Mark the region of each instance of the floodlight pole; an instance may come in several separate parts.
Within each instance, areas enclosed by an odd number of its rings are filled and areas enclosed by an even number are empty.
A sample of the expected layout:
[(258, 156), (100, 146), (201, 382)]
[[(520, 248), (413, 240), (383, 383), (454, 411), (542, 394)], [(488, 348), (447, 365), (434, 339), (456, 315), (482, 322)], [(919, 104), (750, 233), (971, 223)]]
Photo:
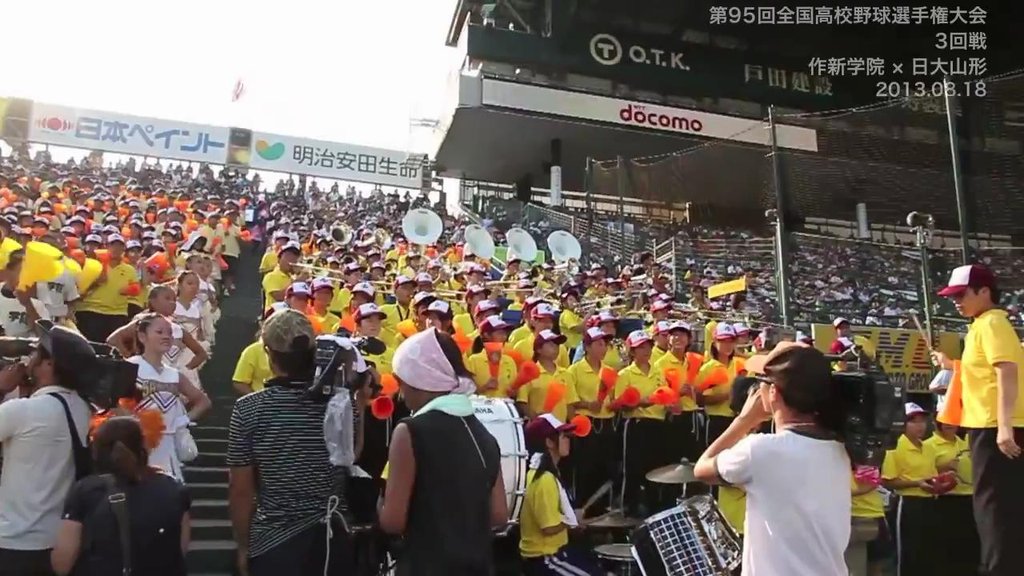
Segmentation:
[(772, 104), (768, 109), (768, 117), (770, 132), (770, 151), (774, 186), (776, 199), (775, 218), (775, 251), (776, 259), (778, 296), (783, 325), (792, 326), (792, 316), (788, 274), (789, 251), (787, 241), (787, 229), (786, 224), (787, 202), (783, 187), (775, 117), (775, 108)]
[(944, 101), (950, 146), (952, 171), (961, 243), (961, 255), (962, 265), (968, 265), (971, 260), (968, 234), (969, 236), (968, 216), (960, 154), (958, 133), (956, 122), (956, 110), (958, 106), (958, 99), (950, 87), (955, 85), (947, 75), (944, 79)]
[(915, 237), (915, 242), (919, 252), (922, 287), (922, 301), (924, 321), (929, 346), (935, 346), (932, 329), (932, 307), (931, 284), (931, 275), (928, 250), (932, 236), (931, 217), (911, 227), (911, 231)]

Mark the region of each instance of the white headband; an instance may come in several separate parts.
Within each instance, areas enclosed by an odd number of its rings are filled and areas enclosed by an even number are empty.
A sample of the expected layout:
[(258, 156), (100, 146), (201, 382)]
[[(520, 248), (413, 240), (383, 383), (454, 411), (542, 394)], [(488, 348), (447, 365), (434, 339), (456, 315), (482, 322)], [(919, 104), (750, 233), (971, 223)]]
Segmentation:
[(429, 329), (418, 333), (403, 341), (396, 351), (392, 361), (394, 374), (406, 384), (420, 390), (434, 392), (469, 394), (477, 388), (471, 378), (456, 376), (454, 369), (441, 348), (434, 329)]

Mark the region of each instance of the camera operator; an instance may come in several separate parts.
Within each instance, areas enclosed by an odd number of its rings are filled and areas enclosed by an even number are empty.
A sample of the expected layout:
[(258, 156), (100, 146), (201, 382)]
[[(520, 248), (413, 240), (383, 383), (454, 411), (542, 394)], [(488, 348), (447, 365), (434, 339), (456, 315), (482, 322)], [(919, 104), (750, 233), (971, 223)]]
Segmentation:
[[(274, 377), (266, 381), (264, 389), (236, 400), (230, 421), (227, 463), (230, 468), (229, 499), (231, 518), (238, 548), (238, 567), (242, 575), (323, 574), (329, 559), (328, 574), (344, 574), (351, 563), (350, 542), (342, 530), (335, 530), (329, 539), (325, 521), (331, 496), (345, 497), (335, 493), (333, 483), (335, 477), (324, 435), (327, 402), (310, 395), (309, 389), (314, 379), (316, 343), (313, 327), (305, 315), (295, 310), (282, 310), (271, 315), (263, 324), (261, 336)], [(343, 500), (337, 503), (337, 510), (345, 510), (348, 503)]]
[[(728, 484), (743, 488), (747, 495), (743, 550), (743, 574), (784, 574), (788, 576), (845, 576), (849, 574), (843, 557), (850, 537), (851, 500), (850, 485), (851, 463), (841, 439), (845, 414), (838, 386), (833, 385), (829, 363), (822, 353), (808, 346), (784, 341), (769, 354), (751, 357), (746, 363), (746, 369), (760, 381), (759, 388), (751, 394), (741, 412), (722, 435), (711, 444), (696, 464), (695, 475), (699, 480), (713, 484)], [(777, 432), (773, 434), (747, 434), (768, 420), (773, 420)]]
[(96, 370), (96, 354), (92, 346), (78, 333), (60, 326), (43, 329), (28, 364), (16, 363), (5, 366), (0, 372), (0, 397), (20, 388), (21, 397), (0, 403), (0, 442), (3, 446), (3, 468), (0, 480), (0, 575), (28, 576), (50, 574), (50, 550), (54, 545), (66, 496), (74, 481), (88, 473), (89, 452), (85, 447), (91, 414), (90, 405), (76, 392)]

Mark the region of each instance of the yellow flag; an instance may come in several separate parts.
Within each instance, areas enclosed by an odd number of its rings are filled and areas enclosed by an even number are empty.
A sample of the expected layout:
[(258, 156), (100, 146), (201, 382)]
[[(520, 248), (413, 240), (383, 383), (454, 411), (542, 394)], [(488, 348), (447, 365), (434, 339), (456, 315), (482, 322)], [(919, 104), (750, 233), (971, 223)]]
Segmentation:
[(713, 285), (708, 288), (708, 297), (713, 299), (722, 296), (728, 295), (733, 293), (745, 291), (747, 288), (746, 277), (744, 276), (737, 279), (728, 281)]

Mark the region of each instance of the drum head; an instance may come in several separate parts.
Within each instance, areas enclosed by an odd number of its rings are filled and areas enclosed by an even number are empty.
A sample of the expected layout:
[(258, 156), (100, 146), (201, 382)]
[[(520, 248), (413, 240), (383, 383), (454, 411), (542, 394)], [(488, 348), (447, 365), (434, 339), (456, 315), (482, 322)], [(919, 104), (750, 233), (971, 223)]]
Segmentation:
[(498, 399), (472, 395), (471, 400), (476, 417), (496, 440), (500, 449), (502, 474), (506, 493), (510, 524), (518, 521), (521, 510), (526, 487), (527, 455), (522, 421), (511, 399)]

